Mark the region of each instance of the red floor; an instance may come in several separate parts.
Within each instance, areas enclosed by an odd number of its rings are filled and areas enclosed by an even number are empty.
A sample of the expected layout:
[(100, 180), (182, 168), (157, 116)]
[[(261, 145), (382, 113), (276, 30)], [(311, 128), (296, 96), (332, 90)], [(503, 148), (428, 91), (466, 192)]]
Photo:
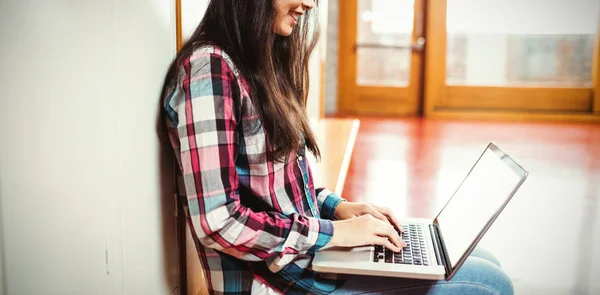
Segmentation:
[(371, 202), (392, 207), (400, 216), (423, 217), (434, 217), (489, 142), (493, 141), (520, 162), (530, 173), (529, 178), (480, 244), (495, 254), (501, 261), (505, 270), (513, 280), (517, 294), (600, 294), (600, 207), (600, 125), (439, 121), (418, 119), (392, 120), (361, 118), (361, 125), (344, 191), (344, 197), (350, 200)]

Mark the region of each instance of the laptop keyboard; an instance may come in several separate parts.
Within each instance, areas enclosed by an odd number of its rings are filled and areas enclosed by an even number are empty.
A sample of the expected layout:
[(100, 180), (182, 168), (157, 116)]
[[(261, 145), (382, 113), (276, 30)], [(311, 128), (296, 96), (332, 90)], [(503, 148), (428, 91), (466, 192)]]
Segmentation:
[(423, 227), (419, 224), (410, 224), (403, 226), (404, 231), (401, 236), (404, 241), (407, 245), (401, 252), (396, 253), (382, 246), (378, 245), (374, 246), (374, 251), (373, 261), (379, 263), (392, 263), (399, 264), (420, 265), (429, 266), (429, 258), (427, 254), (423, 232)]

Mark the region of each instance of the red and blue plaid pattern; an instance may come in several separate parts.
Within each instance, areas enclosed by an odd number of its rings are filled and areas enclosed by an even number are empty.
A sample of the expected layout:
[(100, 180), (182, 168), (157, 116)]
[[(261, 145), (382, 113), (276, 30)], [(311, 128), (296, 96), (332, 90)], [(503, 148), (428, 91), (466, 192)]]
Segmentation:
[(334, 277), (325, 277), (309, 270), (313, 255), (330, 241), (333, 233), (333, 212), (342, 199), (326, 189), (314, 188), (309, 164), (301, 152), (291, 154), (281, 163), (267, 160), (265, 135), (249, 96), (248, 86), (226, 54), (216, 47), (206, 47), (196, 50), (184, 63), (182, 73), (164, 100), (170, 139), (181, 169), (185, 190), (186, 215), (196, 243), (211, 294), (250, 294), (253, 284), (261, 283), (276, 291), (288, 294), (327, 294), (339, 287), (341, 281)]

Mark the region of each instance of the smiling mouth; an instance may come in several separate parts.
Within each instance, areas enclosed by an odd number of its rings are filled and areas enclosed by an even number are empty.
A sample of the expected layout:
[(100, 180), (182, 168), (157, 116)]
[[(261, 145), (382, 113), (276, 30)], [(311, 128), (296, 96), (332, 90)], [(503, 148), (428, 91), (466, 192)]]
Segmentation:
[(298, 22), (300, 15), (296, 13), (292, 12), (289, 15), (293, 18), (295, 22)]

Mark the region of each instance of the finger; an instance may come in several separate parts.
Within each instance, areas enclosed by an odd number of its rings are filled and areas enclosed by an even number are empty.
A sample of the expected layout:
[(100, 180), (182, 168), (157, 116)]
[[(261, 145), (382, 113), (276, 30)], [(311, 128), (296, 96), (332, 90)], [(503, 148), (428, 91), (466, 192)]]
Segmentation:
[(397, 246), (401, 248), (402, 248), (406, 247), (406, 243), (402, 240), (397, 231), (392, 227), (390, 227), (388, 231), (388, 238)]
[(396, 246), (400, 248), (402, 248), (406, 246), (406, 244), (400, 237), (395, 229), (390, 225), (380, 225), (375, 231), (376, 234), (383, 237), (387, 238), (390, 241)]
[(398, 230), (401, 232), (404, 232), (403, 226), (402, 225), (396, 216), (392, 212), (390, 209), (383, 207), (374, 206), (380, 212), (387, 217), (387, 218), (396, 228)]
[(392, 243), (387, 239), (384, 237), (377, 237), (379, 236), (375, 237), (373, 242), (374, 244), (383, 246), (389, 249), (394, 252), (400, 252), (401, 250), (402, 249), (398, 247)]
[(380, 220), (386, 223), (390, 224), (390, 222), (387, 217), (377, 210), (374, 206), (370, 205), (366, 205), (366, 213), (371, 215)]

